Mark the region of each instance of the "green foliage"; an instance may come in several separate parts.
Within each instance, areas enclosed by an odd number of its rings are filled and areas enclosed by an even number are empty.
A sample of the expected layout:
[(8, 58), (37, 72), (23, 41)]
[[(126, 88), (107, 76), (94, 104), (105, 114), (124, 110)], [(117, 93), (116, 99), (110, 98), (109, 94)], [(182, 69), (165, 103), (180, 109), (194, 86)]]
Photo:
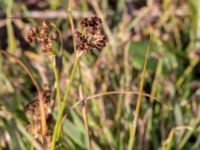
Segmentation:
[[(200, 148), (199, 83), (200, 70), (198, 42), (196, 38), (200, 30), (197, 25), (199, 21), (197, 0), (180, 1), (165, 0), (160, 4), (146, 6), (147, 1), (103, 0), (98, 2), (85, 0), (77, 1), (60, 0), (44, 1), (38, 1), (34, 4), (30, 4), (32, 0), (28, 0), (22, 4), (17, 1), (7, 0), (0, 0), (0, 8), (8, 16), (5, 21), (7, 36), (3, 35), (8, 44), (7, 51), (13, 53), (26, 64), (39, 85), (44, 88), (44, 84), (48, 84), (51, 94), (50, 98), (51, 102), (56, 102), (52, 112), (53, 116), (48, 123), (48, 134), (52, 136), (54, 131), (55, 149), (90, 149), (90, 142), (94, 150), (105, 149), (128, 149), (130, 138), (135, 138), (129, 148), (140, 149), (159, 149), (166, 150), (175, 149), (182, 150), (189, 149), (196, 150)], [(26, 129), (30, 119), (25, 109), (26, 104), (33, 100), (37, 100), (38, 91), (27, 73), (21, 66), (17, 66), (15, 60), (0, 55), (0, 149), (22, 150), (31, 149), (44, 149), (43, 144), (34, 138)], [(52, 12), (38, 17), (50, 18), (54, 15), (58, 15), (50, 20), (60, 29), (64, 47), (62, 70), (58, 72), (55, 61), (41, 52), (37, 45), (31, 44), (24, 50), (20, 45), (21, 40), (14, 33), (13, 22), (24, 35), (24, 29), (40, 24), (38, 18), (34, 18), (34, 12), (30, 8), (35, 11), (46, 10)], [(76, 59), (71, 28), (74, 26), (76, 31), (79, 27), (80, 18), (96, 15), (102, 18), (105, 32), (108, 36), (109, 42), (105, 48), (101, 51), (88, 52)], [(59, 58), (61, 42), (57, 37), (53, 50)], [(152, 35), (152, 42), (148, 56), (147, 66), (144, 65), (150, 34)], [(21, 14), (29, 18), (23, 19), (19, 18), (11, 19), (13, 15)], [(141, 102), (137, 110), (138, 115), (135, 119), (137, 101)], [(113, 90), (116, 94), (102, 94)], [(140, 74), (146, 69), (146, 76)], [(0, 42), (0, 47), (2, 47), (3, 38)], [(141, 76), (144, 81), (141, 85)], [(82, 113), (85, 108), (87, 113)], [(57, 10), (63, 14), (57, 14)], [(137, 94), (129, 94), (136, 91)], [(140, 92), (138, 100), (138, 90)], [(135, 130), (133, 135), (133, 125)], [(58, 36), (55, 29), (54, 33)], [(144, 96), (140, 93), (148, 95)]]

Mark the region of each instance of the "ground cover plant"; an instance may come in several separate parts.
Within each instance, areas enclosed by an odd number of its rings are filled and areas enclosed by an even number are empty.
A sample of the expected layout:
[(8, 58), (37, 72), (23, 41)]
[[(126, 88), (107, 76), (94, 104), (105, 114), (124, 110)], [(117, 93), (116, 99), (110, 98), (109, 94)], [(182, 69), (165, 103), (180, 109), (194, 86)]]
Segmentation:
[(31, 149), (42, 150), (67, 149), (71, 150), (80, 149), (96, 150), (100, 149), (155, 150), (159, 149), (166, 150), (174, 149), (181, 150), (200, 150), (200, 41), (200, 2), (193, 0), (97, 0), (90, 1), (80, 0), (0, 0), (0, 137), (0, 149), (23, 150)]

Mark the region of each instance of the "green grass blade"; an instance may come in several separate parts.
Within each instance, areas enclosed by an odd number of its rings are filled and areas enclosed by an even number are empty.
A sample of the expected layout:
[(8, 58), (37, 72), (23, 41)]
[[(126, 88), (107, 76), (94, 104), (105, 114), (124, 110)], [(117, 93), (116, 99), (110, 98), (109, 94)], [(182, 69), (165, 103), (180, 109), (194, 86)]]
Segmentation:
[(139, 93), (137, 101), (135, 114), (134, 119), (130, 128), (130, 134), (128, 146), (128, 150), (132, 150), (133, 148), (133, 147), (135, 140), (135, 136), (137, 125), (138, 119), (139, 117), (140, 109), (142, 101), (143, 89), (145, 78), (145, 76), (147, 68), (148, 53), (149, 53), (151, 42), (151, 36), (150, 38), (150, 42), (147, 49), (145, 57), (143, 70), (140, 82), (139, 91)]

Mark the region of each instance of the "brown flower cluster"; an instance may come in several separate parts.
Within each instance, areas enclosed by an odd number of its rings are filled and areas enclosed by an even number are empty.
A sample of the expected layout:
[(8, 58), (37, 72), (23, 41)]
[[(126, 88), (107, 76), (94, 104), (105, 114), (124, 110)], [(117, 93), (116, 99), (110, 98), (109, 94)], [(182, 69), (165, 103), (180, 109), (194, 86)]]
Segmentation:
[(86, 18), (82, 19), (80, 23), (82, 26), (83, 27), (87, 29), (89, 33), (95, 34), (95, 31), (98, 30), (98, 27), (99, 29), (102, 23), (102, 20), (96, 16), (92, 16), (94, 17)]
[(99, 18), (95, 16), (92, 17), (88, 18), (86, 18), (82, 19), (80, 23), (84, 30), (84, 32), (82, 33), (78, 31), (75, 32), (74, 35), (75, 40), (76, 44), (76, 48), (81, 51), (87, 51), (94, 48), (98, 50), (100, 50), (104, 47), (106, 46), (106, 42), (108, 41), (107, 37), (104, 32), (101, 25), (102, 25), (102, 20)]
[[(43, 141), (43, 138), (41, 134), (41, 128), (42, 130), (41, 124), (41, 120), (39, 108), (39, 103), (38, 96), (37, 98), (25, 105), (25, 108), (24, 106), (26, 113), (27, 113), (30, 120), (30, 123), (26, 126), (28, 132), (36, 139), (41, 142)], [(51, 92), (47, 86), (45, 87), (44, 88), (43, 95), (44, 103), (46, 114), (46, 119), (47, 123), (51, 121), (52, 115), (52, 102), (50, 98), (51, 96)]]
[(42, 23), (38, 29), (34, 28), (32, 28), (30, 32), (28, 34), (27, 39), (30, 43), (37, 42), (38, 42), (41, 48), (44, 53), (48, 53), (52, 52), (53, 46), (53, 42), (54, 42), (56, 37), (54, 36), (56, 35), (51, 34), (50, 29), (51, 31), (51, 26), (49, 22), (42, 22)]

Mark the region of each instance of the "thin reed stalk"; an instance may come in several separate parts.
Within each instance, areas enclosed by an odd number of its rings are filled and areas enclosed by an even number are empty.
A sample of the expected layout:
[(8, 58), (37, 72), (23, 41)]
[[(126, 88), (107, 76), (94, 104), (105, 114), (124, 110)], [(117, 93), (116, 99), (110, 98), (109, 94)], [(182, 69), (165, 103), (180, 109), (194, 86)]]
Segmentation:
[(150, 42), (148, 46), (145, 58), (143, 70), (140, 82), (139, 91), (138, 99), (137, 100), (136, 109), (134, 117), (134, 119), (131, 126), (130, 127), (130, 134), (128, 146), (128, 150), (133, 150), (134, 143), (135, 141), (135, 137), (137, 125), (138, 120), (140, 112), (141, 105), (142, 101), (143, 89), (145, 77), (147, 65), (148, 55), (150, 48), (151, 40), (151, 36), (150, 38)]
[(56, 89), (58, 102), (58, 111), (61, 107), (61, 94), (60, 85), (59, 80), (60, 82), (59, 75), (59, 74), (55, 64), (52, 64), (55, 78)]
[[(88, 150), (92, 150), (93, 149), (91, 140), (89, 130), (88, 122), (87, 109), (87, 101), (84, 101), (84, 103), (82, 107), (82, 110), (81, 110), (84, 123), (86, 135), (87, 135), (88, 149)], [(82, 99), (83, 99), (83, 90), (81, 84), (79, 87), (79, 98)]]
[[(73, 109), (79, 105), (83, 103), (82, 102), (94, 99), (99, 97), (111, 95), (120, 94), (126, 94), (139, 95), (139, 92), (137, 91), (108, 91), (110, 92), (105, 92), (89, 96), (85, 98), (80, 100), (74, 104), (71, 108), (72, 109)], [(150, 94), (146, 93), (142, 93), (142, 96), (145, 96), (151, 98), (151, 100), (153, 100), (161, 104), (168, 109), (172, 110), (173, 108), (170, 107), (166, 105), (161, 103), (161, 101), (159, 101), (156, 97), (152, 97)]]

